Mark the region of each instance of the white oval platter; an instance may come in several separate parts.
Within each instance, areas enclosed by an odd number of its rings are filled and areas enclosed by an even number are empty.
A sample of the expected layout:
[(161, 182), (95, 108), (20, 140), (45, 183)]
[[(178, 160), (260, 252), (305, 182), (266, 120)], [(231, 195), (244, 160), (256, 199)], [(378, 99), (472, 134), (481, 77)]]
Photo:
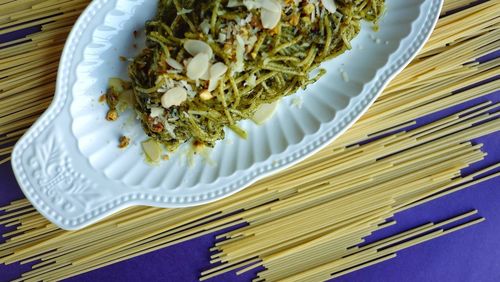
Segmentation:
[[(13, 152), (12, 165), (17, 179), (24, 193), (38, 211), (52, 222), (64, 229), (73, 230), (82, 228), (125, 208), (136, 205), (177, 208), (204, 204), (230, 195), (265, 177), (291, 166), (325, 146), (345, 131), (367, 110), (391, 79), (409, 63), (430, 36), (440, 14), (442, 0), (387, 0), (387, 11), (380, 23), (380, 30), (375, 33), (369, 24), (364, 24), (362, 32), (352, 43), (353, 49), (340, 57), (324, 64), (328, 74), (307, 89), (281, 101), (276, 113), (268, 122), (261, 126), (242, 121), (241, 126), (249, 132), (249, 140), (243, 140), (228, 132), (226, 140), (220, 141), (210, 153), (209, 159), (195, 158), (192, 165), (188, 165), (182, 152), (172, 155), (170, 160), (152, 167), (143, 161), (140, 144), (146, 137), (132, 115), (121, 118), (122, 122), (113, 123), (105, 121), (106, 107), (98, 103), (98, 98), (106, 88), (109, 77), (120, 76), (126, 79), (126, 64), (117, 60), (119, 56), (133, 57), (138, 51), (132, 44), (144, 42), (143, 38), (134, 39), (133, 30), (142, 31), (146, 20), (155, 17), (156, 0), (94, 0), (79, 18), (68, 38), (60, 63), (55, 97), (51, 106), (18, 142)], [(133, 142), (127, 150), (118, 150), (117, 139), (123, 134), (132, 137)]]

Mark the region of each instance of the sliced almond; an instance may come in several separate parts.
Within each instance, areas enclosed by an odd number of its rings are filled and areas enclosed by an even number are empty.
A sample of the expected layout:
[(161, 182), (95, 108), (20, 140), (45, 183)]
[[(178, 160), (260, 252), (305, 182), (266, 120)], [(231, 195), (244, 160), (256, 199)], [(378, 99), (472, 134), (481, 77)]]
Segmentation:
[(227, 72), (228, 68), (224, 63), (219, 62), (211, 66), (210, 71), (210, 79), (217, 79), (221, 77)]
[(197, 80), (201, 78), (207, 71), (209, 67), (209, 56), (205, 53), (199, 53), (190, 61), (187, 67), (187, 75), (189, 79), (193, 80)]
[(187, 99), (187, 92), (184, 88), (180, 87), (176, 87), (169, 90), (162, 96), (161, 101), (162, 106), (167, 109), (173, 106), (178, 106)]
[(216, 79), (211, 79), (209, 82), (208, 91), (212, 92), (213, 91), (216, 89), (217, 89), (218, 85), (220, 81), (220, 77)]
[(154, 118), (158, 117), (163, 116), (165, 109), (161, 107), (152, 107), (150, 110), (151, 113), (150, 114), (151, 117)]
[(262, 0), (264, 1), (260, 1), (262, 8), (276, 13), (281, 13), (281, 6), (279, 2), (275, 0)]
[(244, 0), (243, 2), (243, 6), (244, 4), (248, 10), (252, 10), (255, 9), (260, 8), (262, 7), (262, 3), (260, 3), (268, 0), (258, 0), (260, 1), (254, 0)]
[(174, 59), (170, 57), (166, 60), (166, 61), (168, 65), (175, 69), (179, 70), (183, 70), (184, 69), (183, 65)]
[(256, 124), (260, 125), (264, 123), (272, 117), (276, 111), (277, 108), (279, 104), (279, 100), (270, 104), (264, 104), (260, 106), (254, 114), (252, 118), (252, 119)]
[(335, 0), (321, 0), (322, 3), (325, 9), (331, 13), (335, 13), (337, 11), (337, 7), (334, 1)]
[(281, 11), (277, 12), (265, 9), (261, 9), (261, 18), (262, 26), (267, 29), (271, 29), (275, 28), (278, 24), (280, 20), (281, 16)]
[(150, 139), (141, 143), (142, 147), (142, 148), (146, 156), (147, 161), (149, 161), (155, 163), (159, 161), (161, 157), (162, 151), (163, 151), (160, 144), (155, 140), (154, 139)]
[(211, 66), (209, 66), (206, 71), (200, 78), (202, 80), (206, 81), (210, 80), (210, 72)]
[(187, 52), (193, 56), (195, 56), (201, 53), (207, 54), (210, 60), (213, 56), (213, 52), (210, 46), (206, 43), (200, 40), (186, 40), (184, 44), (184, 47)]

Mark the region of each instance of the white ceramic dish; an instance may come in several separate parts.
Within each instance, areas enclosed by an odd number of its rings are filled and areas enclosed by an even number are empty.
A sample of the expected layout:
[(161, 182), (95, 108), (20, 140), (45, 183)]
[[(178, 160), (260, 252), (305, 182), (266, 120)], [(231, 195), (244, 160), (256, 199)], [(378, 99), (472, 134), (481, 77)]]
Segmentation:
[[(443, 0), (387, 0), (387, 12), (380, 24), (380, 31), (375, 33), (367, 23), (352, 44), (354, 48), (339, 58), (324, 64), (328, 74), (306, 90), (282, 101), (272, 119), (260, 127), (248, 121), (241, 124), (251, 135), (246, 142), (229, 133), (227, 140), (219, 142), (210, 155), (215, 165), (208, 165), (205, 159), (197, 158), (191, 168), (182, 160), (182, 153), (174, 154), (170, 160), (154, 168), (143, 162), (139, 143), (146, 138), (140, 127), (133, 119), (123, 118), (122, 124), (104, 121), (106, 107), (97, 102), (100, 93), (104, 91), (109, 77), (120, 75), (126, 78), (126, 65), (118, 60), (119, 55), (135, 56), (133, 30), (143, 30), (144, 22), (155, 15), (156, 0), (94, 0), (80, 17), (69, 37), (61, 59), (54, 102), (47, 111), (22, 138), (15, 147), (12, 163), (16, 177), (25, 195), (44, 216), (62, 228), (72, 230), (82, 228), (124, 208), (135, 205), (145, 205), (163, 207), (185, 207), (211, 202), (239, 191), (257, 180), (290, 166), (322, 148), (342, 133), (366, 111), (387, 84), (415, 55), (429, 37), (439, 16)], [(124, 152), (117, 148), (117, 138), (124, 133), (133, 138), (134, 144)], [(304, 102), (300, 108), (290, 105), (298, 96)], [(348, 82), (339, 70), (343, 68), (349, 77)]]

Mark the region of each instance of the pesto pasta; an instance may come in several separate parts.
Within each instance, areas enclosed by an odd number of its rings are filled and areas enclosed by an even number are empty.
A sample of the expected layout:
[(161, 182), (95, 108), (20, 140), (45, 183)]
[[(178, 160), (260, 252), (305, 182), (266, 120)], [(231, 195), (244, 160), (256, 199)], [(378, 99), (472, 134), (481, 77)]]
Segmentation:
[[(225, 129), (229, 128), (245, 139), (247, 134), (236, 123), (241, 120), (250, 119), (261, 105), (272, 103), (316, 81), (326, 71), (320, 70), (312, 75), (313, 71), (324, 61), (337, 56), (350, 49), (350, 42), (360, 31), (360, 23), (364, 20), (376, 23), (384, 10), (384, 0), (329, 0), (244, 1), (226, 0), (206, 1), (184, 0), (161, 0), (156, 18), (146, 23), (147, 47), (134, 59), (129, 68), (129, 73), (135, 99), (135, 107), (146, 133), (152, 138), (164, 145), (168, 151), (174, 151), (180, 145), (188, 141), (205, 146), (213, 147), (217, 141), (225, 138)], [(117, 103), (110, 103), (108, 99), (112, 112)]]

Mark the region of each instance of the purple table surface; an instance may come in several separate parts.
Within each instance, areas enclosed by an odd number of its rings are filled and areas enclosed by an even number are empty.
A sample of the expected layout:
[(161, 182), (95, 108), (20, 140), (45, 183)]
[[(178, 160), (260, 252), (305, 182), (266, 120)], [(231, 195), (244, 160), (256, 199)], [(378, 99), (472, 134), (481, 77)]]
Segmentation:
[[(431, 221), (439, 221), (477, 208), (480, 215), (486, 218), (485, 222), (399, 252), (397, 258), (351, 273), (333, 281), (379, 281), (390, 282), (453, 281), (496, 282), (500, 281), (500, 242), (498, 235), (500, 231), (500, 178), (495, 178), (396, 215), (395, 219), (399, 224), (373, 234), (369, 240), (385, 237)], [(68, 279), (73, 282), (84, 281), (198, 281), (199, 273), (209, 267), (209, 248), (214, 245), (215, 233), (180, 244)], [(495, 133), (477, 139), (473, 142), (484, 144), (483, 150), (489, 154), (485, 160), (465, 170), (465, 174), (500, 162), (500, 129)], [(0, 169), (0, 206), (23, 197), (9, 165), (2, 165)], [(500, 99), (500, 91), (491, 94), (428, 116), (418, 120), (419, 126), (488, 100), (498, 103)], [(30, 270), (30, 265), (13, 264), (8, 266), (0, 265), (0, 282), (8, 281), (18, 278), (24, 272)], [(209, 281), (251, 281), (256, 272), (238, 276), (232, 273), (215, 278)], [(499, 58), (500, 51), (490, 55), (486, 59)], [(4, 37), (0, 36), (0, 43), (7, 39), (12, 40), (12, 36)], [(0, 228), (0, 234), (12, 229)], [(13, 37), (21, 37), (23, 33), (18, 33)]]

